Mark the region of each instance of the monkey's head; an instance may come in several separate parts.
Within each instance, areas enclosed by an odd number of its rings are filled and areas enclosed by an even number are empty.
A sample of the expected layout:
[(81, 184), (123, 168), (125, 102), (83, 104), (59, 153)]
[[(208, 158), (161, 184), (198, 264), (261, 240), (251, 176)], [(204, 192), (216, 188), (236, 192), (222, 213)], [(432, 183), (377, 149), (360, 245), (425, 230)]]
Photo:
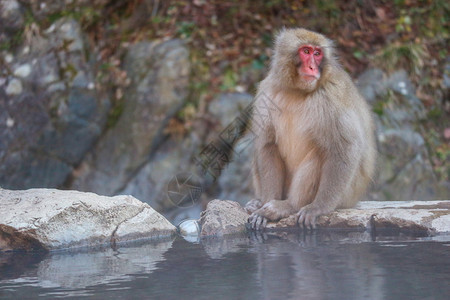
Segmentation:
[(320, 82), (326, 78), (332, 65), (336, 64), (336, 60), (333, 56), (333, 42), (322, 35), (302, 28), (297, 29), (283, 29), (277, 36), (275, 43), (275, 52), (271, 64), (271, 73), (274, 77), (280, 88), (297, 89), (307, 93), (313, 92), (320, 86)]

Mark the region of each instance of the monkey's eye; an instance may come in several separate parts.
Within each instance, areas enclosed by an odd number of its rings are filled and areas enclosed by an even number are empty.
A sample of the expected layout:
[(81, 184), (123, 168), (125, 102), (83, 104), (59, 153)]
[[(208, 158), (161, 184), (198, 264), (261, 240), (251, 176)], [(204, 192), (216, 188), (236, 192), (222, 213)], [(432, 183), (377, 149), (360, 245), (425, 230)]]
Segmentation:
[(309, 54), (310, 53), (309, 50), (310, 49), (304, 48), (303, 51), (305, 54)]
[(322, 53), (319, 51), (315, 51), (314, 54), (316, 56), (318, 56)]

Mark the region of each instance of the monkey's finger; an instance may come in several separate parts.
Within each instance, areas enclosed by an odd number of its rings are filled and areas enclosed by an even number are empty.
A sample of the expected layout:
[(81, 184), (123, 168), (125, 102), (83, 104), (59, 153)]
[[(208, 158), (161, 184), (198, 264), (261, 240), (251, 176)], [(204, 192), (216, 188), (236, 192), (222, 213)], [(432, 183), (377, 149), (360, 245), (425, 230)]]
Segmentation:
[(261, 225), (263, 221), (263, 217), (262, 216), (258, 216), (256, 222), (256, 230), (260, 230), (261, 229)]
[(256, 215), (252, 215), (249, 219), (249, 221), (251, 225), (251, 229), (255, 230), (253, 229), (255, 229), (255, 225), (257, 216)]
[(253, 214), (251, 222), (252, 224), (252, 229), (254, 230), (258, 230), (259, 225), (258, 224), (260, 221), (259, 222), (260, 216), (256, 214)]
[(247, 219), (249, 220), (247, 220), (250, 225), (250, 228), (253, 229), (254, 229), (254, 222), (255, 216), (253, 214)]
[(267, 222), (268, 219), (266, 218), (264, 218), (262, 225), (263, 228), (266, 228)]
[(316, 217), (312, 217), (311, 223), (310, 224), (311, 230), (315, 230), (316, 228)]
[(305, 229), (309, 231), (310, 230), (312, 229), (312, 216), (310, 214), (306, 214), (304, 222), (305, 228)]
[(303, 229), (304, 227), (304, 221), (305, 217), (303, 212), (300, 212), (299, 215), (297, 222), (298, 226)]

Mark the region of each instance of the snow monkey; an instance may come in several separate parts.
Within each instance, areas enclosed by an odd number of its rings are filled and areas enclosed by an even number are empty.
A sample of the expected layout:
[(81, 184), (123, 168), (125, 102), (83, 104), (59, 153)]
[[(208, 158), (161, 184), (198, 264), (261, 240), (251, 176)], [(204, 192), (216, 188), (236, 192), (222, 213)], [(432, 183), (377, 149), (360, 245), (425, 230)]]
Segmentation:
[[(349, 76), (340, 65), (335, 57), (332, 41), (320, 34), (301, 28), (299, 29), (284, 29), (276, 37), (274, 53), (268, 75), (259, 85), (257, 96), (254, 104), (253, 127), (256, 136), (253, 168), (252, 172), (256, 199), (250, 200), (245, 207), (250, 216), (248, 221), (253, 229), (259, 230), (266, 226), (267, 221), (275, 221), (296, 213), (299, 226), (306, 229), (314, 229), (317, 216), (329, 213), (338, 208), (348, 208), (354, 206), (364, 193), (373, 175), (376, 154), (374, 138), (374, 126), (369, 106), (360, 94)], [(267, 106), (267, 100), (279, 110), (262, 116), (257, 115)]]

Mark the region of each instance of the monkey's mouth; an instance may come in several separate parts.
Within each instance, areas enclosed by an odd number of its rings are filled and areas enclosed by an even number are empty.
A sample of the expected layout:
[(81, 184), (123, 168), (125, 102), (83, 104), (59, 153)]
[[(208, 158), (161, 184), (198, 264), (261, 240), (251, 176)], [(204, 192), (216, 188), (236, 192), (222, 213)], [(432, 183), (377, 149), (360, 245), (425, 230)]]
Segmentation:
[(303, 78), (304, 80), (309, 81), (314, 81), (319, 79), (320, 78), (320, 74), (314, 75), (308, 74), (302, 73), (304, 72), (299, 72), (299, 76)]
[(311, 82), (319, 79), (320, 77), (320, 72), (314, 73), (316, 74), (306, 73), (299, 68), (297, 68), (297, 72), (301, 79), (306, 81)]

